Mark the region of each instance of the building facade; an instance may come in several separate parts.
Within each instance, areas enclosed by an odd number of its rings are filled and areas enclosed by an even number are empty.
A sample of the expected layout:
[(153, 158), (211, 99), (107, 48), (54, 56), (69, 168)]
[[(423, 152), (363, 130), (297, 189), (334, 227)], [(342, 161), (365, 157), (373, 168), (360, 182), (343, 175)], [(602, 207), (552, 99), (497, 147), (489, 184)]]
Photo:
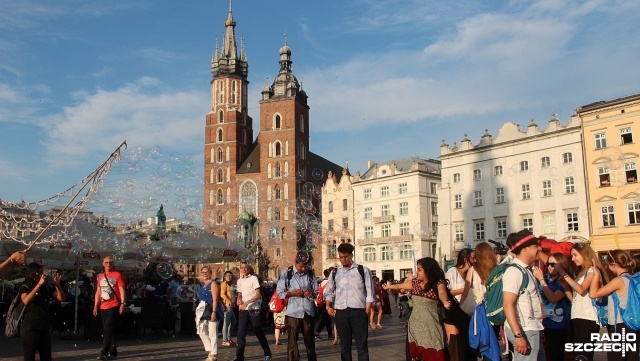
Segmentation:
[(338, 256), (337, 247), (342, 243), (349, 243), (354, 244), (355, 235), (354, 228), (354, 218), (352, 178), (349, 174), (347, 169), (343, 169), (339, 181), (333, 172), (328, 170), (327, 179), (322, 188), (322, 243), (321, 247), (322, 251), (322, 270), (327, 269), (330, 267), (338, 267), (340, 264)]
[(404, 277), (408, 271), (415, 269), (415, 261), (421, 257), (437, 255), (436, 240), (438, 229), (438, 190), (440, 183), (440, 161), (410, 157), (382, 163), (369, 162), (367, 171), (361, 175), (357, 173), (353, 178), (353, 206), (356, 254), (356, 262), (366, 265), (382, 280), (398, 280)]
[(613, 249), (625, 249), (637, 253), (640, 249), (637, 240), (637, 232), (640, 228), (640, 185), (638, 181), (637, 165), (640, 154), (640, 142), (633, 138), (640, 138), (640, 94), (607, 101), (601, 101), (579, 107), (573, 116), (576, 122), (582, 121), (583, 148), (585, 163), (584, 173), (586, 178), (590, 211), (590, 229), (592, 246), (596, 251), (603, 252)]
[(318, 220), (319, 189), (324, 179), (317, 176), (324, 169), (340, 170), (340, 167), (309, 151), (309, 111), (308, 98), (292, 71), (291, 49), (285, 44), (279, 51), (279, 71), (271, 84), (264, 87), (259, 105), (260, 130), (254, 142), (253, 120), (248, 113), (248, 62), (244, 45), (238, 48), (235, 37), (235, 23), (231, 7), (225, 24), (226, 30), (222, 47), (216, 47), (212, 60), (211, 108), (206, 116), (205, 139), (204, 227), (209, 231), (230, 241), (239, 243), (252, 250), (253, 256), (247, 260), (254, 264), (261, 276), (271, 279), (277, 276), (281, 269), (292, 264), (296, 251), (300, 249), (313, 250), (314, 238), (321, 237), (321, 231), (308, 229), (309, 222), (299, 222), (312, 216)]
[(537, 235), (557, 240), (577, 238), (585, 239), (589, 236), (587, 199), (584, 179), (580, 121), (574, 118), (564, 127), (554, 115), (542, 131), (533, 120), (524, 128), (511, 122), (504, 123), (495, 139), (486, 131), (477, 145), (473, 145), (466, 135), (459, 146), (455, 144), (451, 147), (443, 141), (441, 146), (442, 176), (442, 186), (439, 196), (439, 226), (438, 243), (447, 259), (453, 259), (459, 250), (466, 247), (474, 249), (477, 242), (490, 239), (504, 243), (508, 234), (527, 228)]

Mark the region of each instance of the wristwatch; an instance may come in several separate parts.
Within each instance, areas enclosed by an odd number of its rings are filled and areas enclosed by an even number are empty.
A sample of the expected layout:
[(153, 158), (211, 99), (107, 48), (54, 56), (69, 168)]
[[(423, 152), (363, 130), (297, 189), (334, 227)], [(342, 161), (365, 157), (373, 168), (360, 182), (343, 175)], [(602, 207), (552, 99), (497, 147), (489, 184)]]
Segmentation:
[(518, 332), (520, 333), (514, 334), (514, 338), (521, 338), (525, 336), (526, 335), (522, 332)]

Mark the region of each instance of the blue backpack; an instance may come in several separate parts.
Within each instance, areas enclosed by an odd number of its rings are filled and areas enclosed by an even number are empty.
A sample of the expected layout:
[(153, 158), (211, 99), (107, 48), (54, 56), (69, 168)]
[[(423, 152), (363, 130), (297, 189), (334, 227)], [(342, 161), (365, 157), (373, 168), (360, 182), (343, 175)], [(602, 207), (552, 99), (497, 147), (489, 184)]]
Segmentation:
[[(609, 324), (608, 319), (608, 297), (602, 297), (599, 302), (597, 299), (591, 299), (593, 305), (596, 311), (598, 319), (601, 325), (605, 326)], [(600, 271), (600, 280), (604, 279), (602, 274)]]
[(621, 276), (629, 280), (628, 294), (627, 305), (626, 309), (621, 309), (619, 299), (616, 292), (612, 293), (615, 308), (614, 310), (615, 318), (614, 323), (616, 323), (618, 315), (618, 311), (620, 311), (621, 318), (625, 325), (635, 331), (640, 331), (640, 274), (637, 273), (632, 276), (625, 274)]
[(526, 290), (529, 280), (528, 274), (526, 272), (523, 268), (513, 263), (505, 263), (500, 264), (493, 269), (488, 278), (486, 284), (486, 289), (485, 298), (483, 302), (488, 320), (494, 325), (500, 325), (504, 324), (506, 317), (503, 308), (503, 284), (502, 279), (506, 270), (510, 267), (515, 267), (521, 271), (523, 275), (523, 280), (519, 291), (519, 295), (523, 294)]

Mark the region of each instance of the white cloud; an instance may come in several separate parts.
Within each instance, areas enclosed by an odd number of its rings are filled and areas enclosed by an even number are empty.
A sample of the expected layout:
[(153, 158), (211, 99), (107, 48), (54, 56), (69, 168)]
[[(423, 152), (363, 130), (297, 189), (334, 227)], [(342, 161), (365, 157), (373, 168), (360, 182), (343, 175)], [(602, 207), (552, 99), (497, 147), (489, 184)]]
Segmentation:
[(131, 145), (138, 145), (149, 147), (156, 145), (173, 147), (180, 149), (199, 149), (202, 145), (204, 117), (203, 110), (208, 108), (208, 96), (205, 92), (189, 91), (172, 91), (165, 89), (162, 83), (153, 78), (141, 78), (134, 82), (112, 91), (100, 90), (94, 93), (74, 93), (77, 105), (70, 107), (65, 107), (62, 113), (49, 118), (48, 138), (45, 143), (52, 167), (71, 167), (80, 162), (101, 155), (107, 154), (125, 140)]

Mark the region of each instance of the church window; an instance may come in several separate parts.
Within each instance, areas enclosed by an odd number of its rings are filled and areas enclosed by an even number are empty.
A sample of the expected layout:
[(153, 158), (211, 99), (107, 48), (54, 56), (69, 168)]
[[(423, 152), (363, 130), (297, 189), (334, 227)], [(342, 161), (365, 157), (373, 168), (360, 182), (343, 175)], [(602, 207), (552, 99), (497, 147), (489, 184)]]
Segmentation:
[(282, 156), (282, 146), (280, 142), (276, 142), (275, 145), (275, 156), (277, 157)]
[(223, 171), (222, 169), (218, 169), (217, 174), (217, 183), (223, 183), (224, 177)]
[(231, 103), (235, 104), (236, 102), (236, 96), (235, 94), (231, 94)]
[(280, 200), (281, 198), (281, 189), (279, 185), (276, 185), (274, 191), (274, 199), (276, 200)]
[(279, 221), (281, 219), (281, 215), (279, 207), (274, 207), (274, 219), (275, 221)]
[(276, 162), (275, 165), (274, 177), (277, 178), (281, 178), (281, 167), (279, 162)]
[(222, 148), (218, 148), (217, 153), (217, 161), (218, 163), (222, 163), (223, 161), (223, 152)]
[(304, 133), (305, 131), (305, 120), (304, 116), (301, 115), (299, 121), (299, 127), (301, 132)]
[(232, 84), (232, 91), (235, 92), (236, 90), (236, 81), (233, 81)]
[(276, 114), (274, 118), (273, 128), (276, 129), (280, 129), (281, 127), (281, 116), (278, 114)]
[(223, 131), (222, 129), (218, 129), (217, 134), (217, 142), (222, 142), (223, 140)]
[(224, 121), (224, 115), (223, 110), (220, 110), (218, 114), (218, 121), (219, 123), (223, 123)]
[(219, 189), (217, 193), (217, 204), (223, 204), (224, 202), (223, 192), (222, 189)]
[(221, 211), (219, 211), (218, 210), (217, 215), (216, 221), (218, 225), (222, 224), (223, 222), (223, 216)]
[(257, 188), (254, 182), (250, 181), (246, 181), (241, 187), (241, 207), (240, 212), (245, 211), (251, 214), (257, 214)]

